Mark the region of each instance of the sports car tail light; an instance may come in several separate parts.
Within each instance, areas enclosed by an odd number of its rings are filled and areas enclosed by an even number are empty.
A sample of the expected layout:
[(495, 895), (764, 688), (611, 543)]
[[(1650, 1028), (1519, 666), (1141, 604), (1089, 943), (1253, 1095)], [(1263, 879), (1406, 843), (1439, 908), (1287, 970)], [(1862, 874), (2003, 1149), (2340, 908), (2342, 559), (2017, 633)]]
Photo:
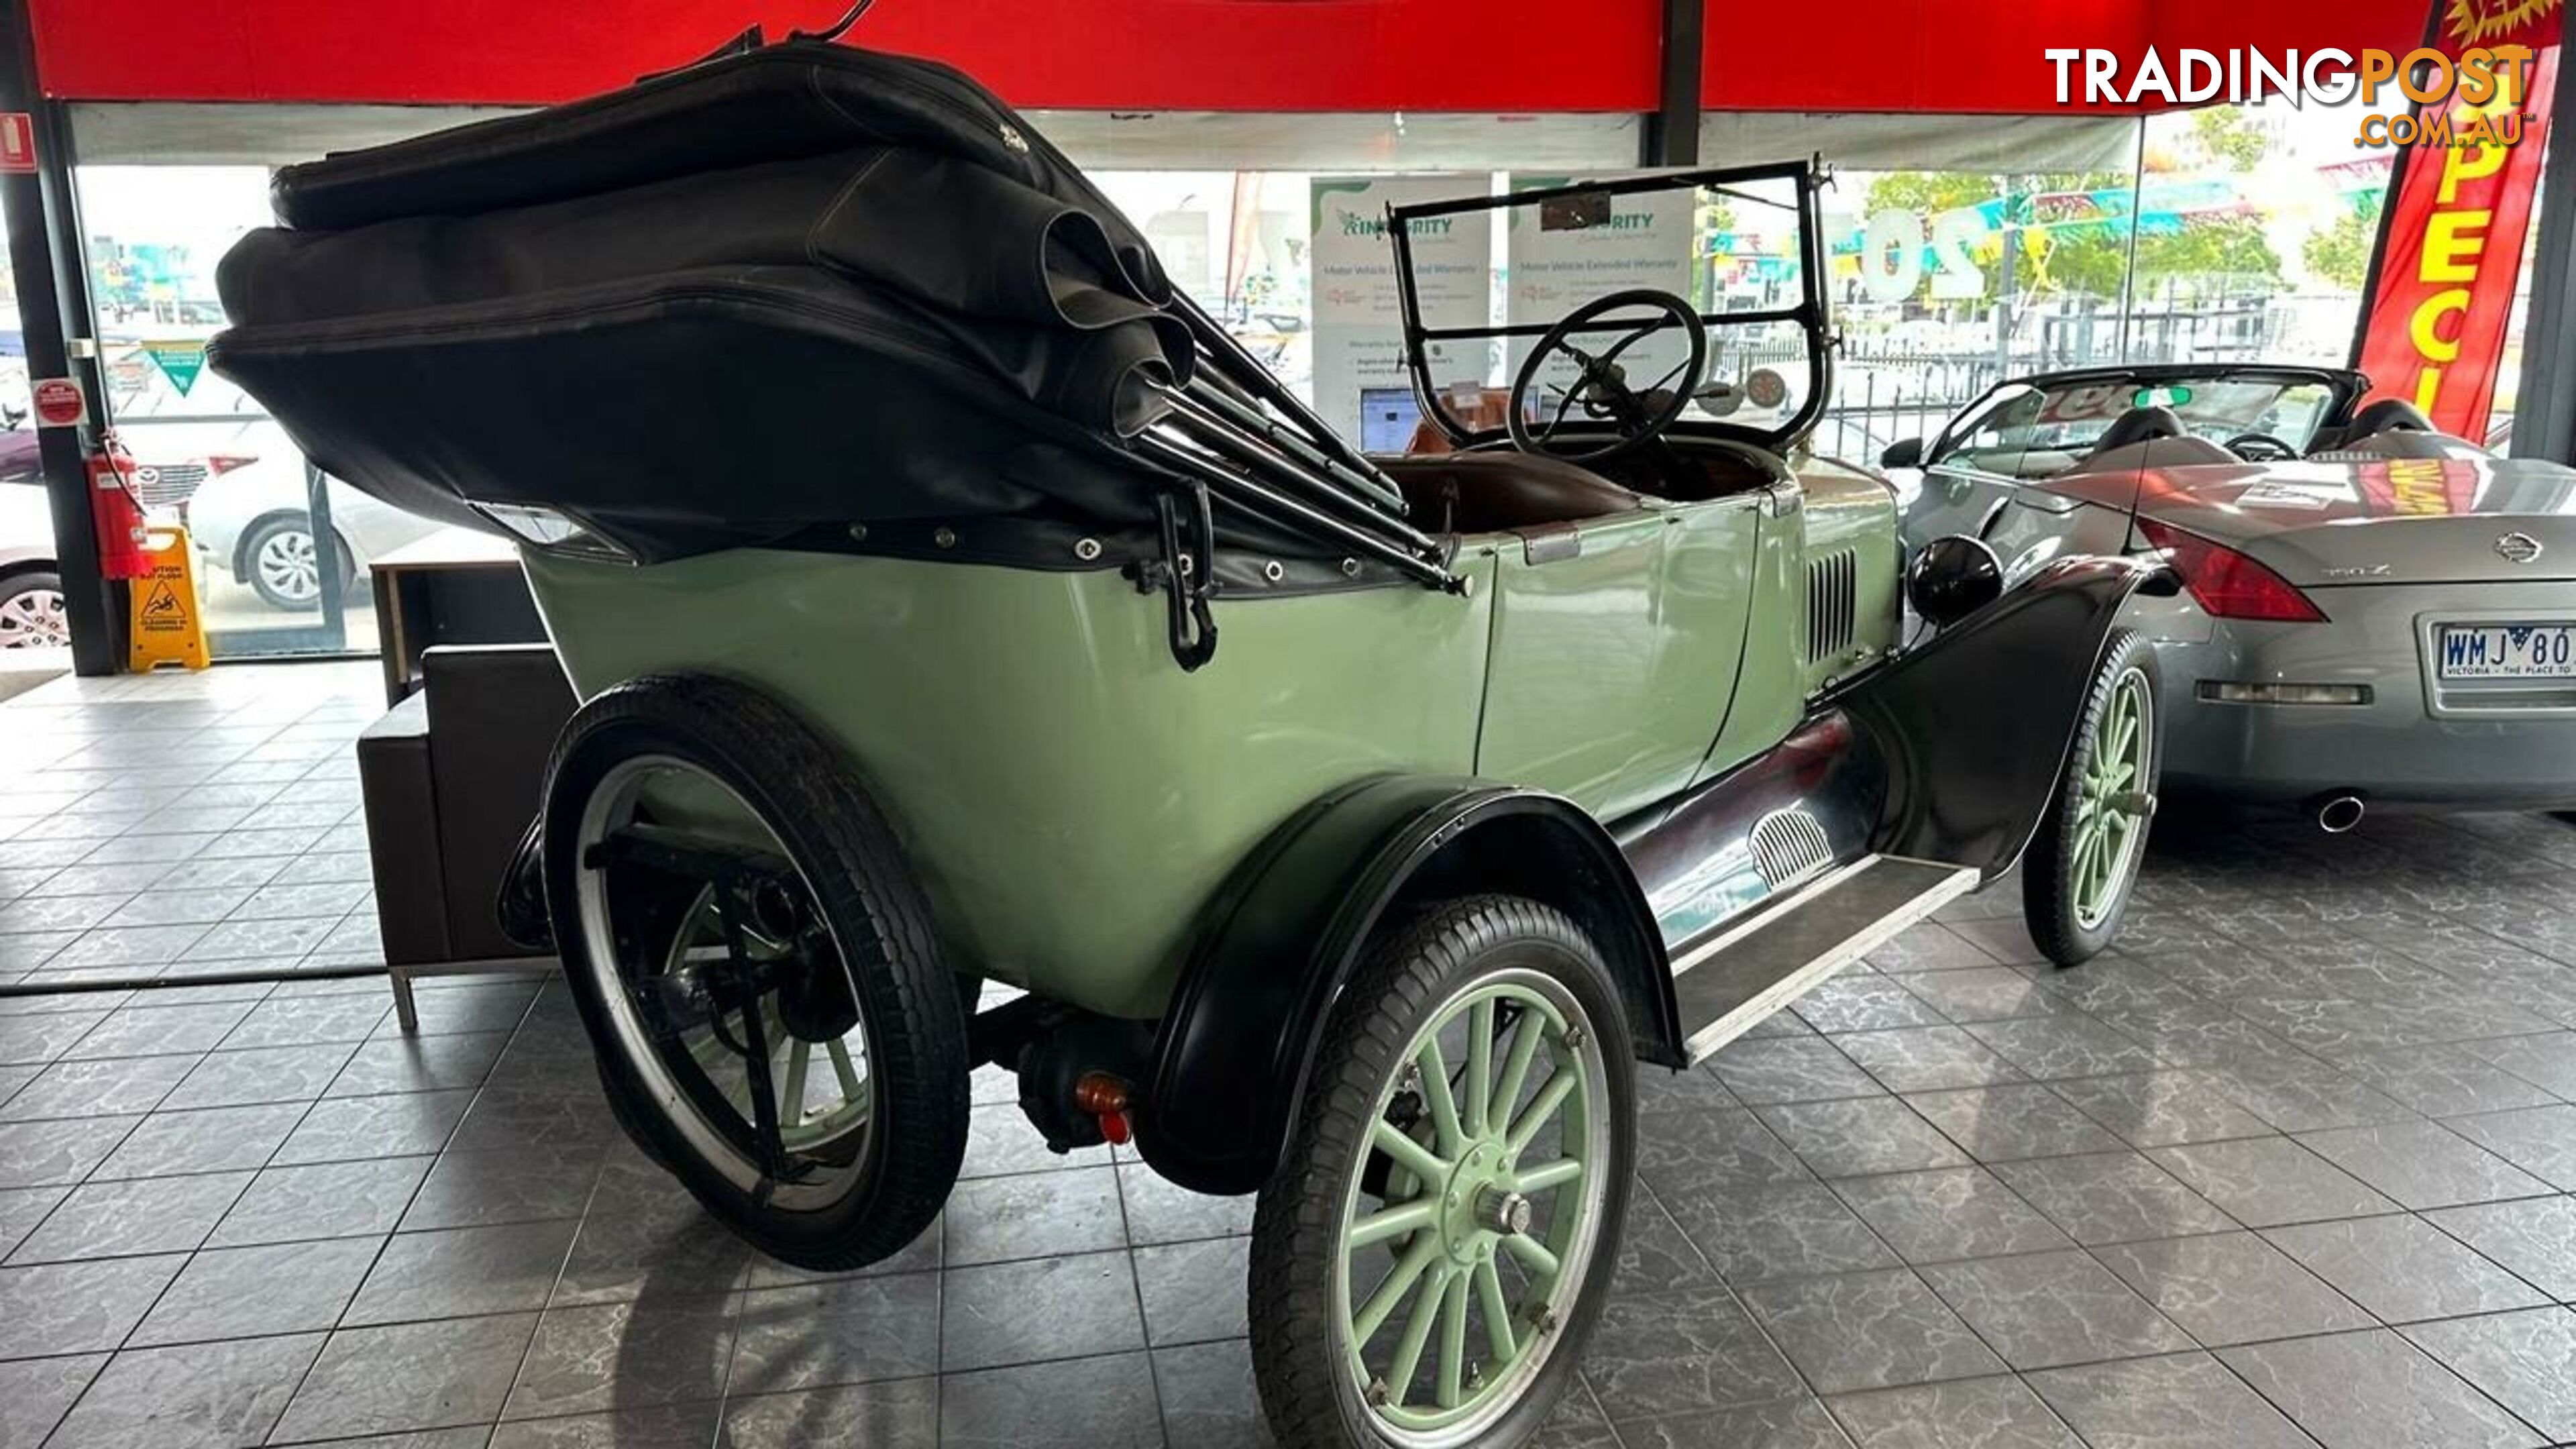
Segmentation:
[(2198, 535), (2152, 519), (2139, 518), (2138, 527), (2151, 546), (2166, 553), (2190, 594), (2208, 614), (2218, 618), (2286, 622), (2325, 622), (2327, 617), (2308, 596), (2264, 564), (2238, 551)]

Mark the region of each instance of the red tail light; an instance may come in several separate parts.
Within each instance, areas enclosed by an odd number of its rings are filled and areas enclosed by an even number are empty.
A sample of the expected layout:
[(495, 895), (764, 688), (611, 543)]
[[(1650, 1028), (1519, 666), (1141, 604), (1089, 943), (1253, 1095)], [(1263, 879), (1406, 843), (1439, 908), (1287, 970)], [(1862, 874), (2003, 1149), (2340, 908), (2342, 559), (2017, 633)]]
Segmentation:
[(2152, 519), (2140, 518), (2137, 525), (2151, 546), (2165, 552), (2190, 593), (2205, 611), (2216, 618), (2286, 622), (2325, 622), (2327, 617), (2303, 592), (2259, 561), (2211, 540)]
[(251, 464), (257, 460), (255, 455), (212, 455), (205, 459), (209, 476), (220, 476), (237, 468)]

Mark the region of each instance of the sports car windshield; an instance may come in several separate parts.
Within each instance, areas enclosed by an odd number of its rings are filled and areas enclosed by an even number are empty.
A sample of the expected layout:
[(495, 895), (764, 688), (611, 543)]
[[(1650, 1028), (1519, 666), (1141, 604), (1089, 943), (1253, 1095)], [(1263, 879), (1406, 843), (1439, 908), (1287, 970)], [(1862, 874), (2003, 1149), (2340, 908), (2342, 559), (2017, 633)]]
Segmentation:
[[(1673, 431), (1732, 435), (1776, 448), (1811, 429), (1829, 391), (1814, 168), (1802, 162), (1589, 182), (1520, 178), (1507, 194), (1396, 208), (1391, 212), (1410, 368), (1422, 412), (1458, 446), (1500, 434), (1516, 391), (1524, 420), (1573, 432), (1610, 427), (1608, 413), (1583, 386), (1584, 357), (1616, 352), (1625, 388), (1658, 402), (1687, 389)], [(1462, 315), (1449, 294), (1457, 291), (1428, 239), (1462, 227), (1492, 227), (1503, 250), (1504, 315)], [(1560, 322), (1605, 297), (1641, 290), (1672, 300), (1600, 311), (1551, 339)], [(1683, 316), (1696, 315), (1708, 337), (1699, 375), (1689, 377), (1690, 337)]]
[(2043, 479), (2073, 469), (2084, 460), (2115, 421), (2136, 408), (2169, 410), (2189, 434), (2232, 448), (2252, 438), (2275, 440), (2282, 446), (2269, 453), (2305, 454), (2325, 423), (2347, 404), (2347, 383), (2334, 375), (2213, 369), (2203, 374), (2161, 367), (2140, 373), (2090, 373), (2060, 380), (2042, 376), (2004, 385), (1962, 418), (1942, 444), (1940, 462), (2020, 479)]

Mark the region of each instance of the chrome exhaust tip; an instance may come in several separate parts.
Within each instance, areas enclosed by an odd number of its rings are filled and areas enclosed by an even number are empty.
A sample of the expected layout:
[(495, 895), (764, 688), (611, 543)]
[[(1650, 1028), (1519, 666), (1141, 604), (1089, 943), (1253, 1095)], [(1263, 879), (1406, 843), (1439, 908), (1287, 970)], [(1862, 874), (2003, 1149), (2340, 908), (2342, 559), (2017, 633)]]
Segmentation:
[(2326, 834), (2342, 834), (2351, 831), (2361, 823), (2366, 809), (2364, 801), (2358, 796), (2345, 794), (2328, 797), (2316, 808), (2315, 819), (2319, 828)]

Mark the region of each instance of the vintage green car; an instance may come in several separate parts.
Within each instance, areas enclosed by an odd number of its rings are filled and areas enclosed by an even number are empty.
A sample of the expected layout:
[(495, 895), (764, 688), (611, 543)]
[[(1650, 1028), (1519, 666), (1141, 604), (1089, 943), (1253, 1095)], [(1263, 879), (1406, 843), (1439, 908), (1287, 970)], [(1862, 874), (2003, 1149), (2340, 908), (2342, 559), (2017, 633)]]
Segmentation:
[[(2110, 937), (2138, 866), (2156, 773), (2153, 662), (2113, 621), (2152, 564), (2064, 559), (2008, 593), (1979, 545), (1933, 545), (1900, 584), (1893, 496), (1878, 477), (1805, 450), (1831, 381), (1815, 166), (1794, 163), (1474, 197), (1390, 215), (1419, 407), (1449, 450), (1370, 458), (1348, 447), (1167, 284), (1140, 236), (1031, 126), (963, 77), (930, 64), (800, 41), (706, 63), (591, 101), (287, 170), (276, 187), (282, 226), (246, 238), (222, 270), (234, 326), (211, 351), (331, 473), (403, 506), (514, 532), (555, 646), (584, 703), (555, 750), (516, 920), (557, 944), (619, 1118), (716, 1216), (769, 1254), (819, 1270), (860, 1266), (905, 1248), (940, 1212), (966, 1149), (971, 1071), (1009, 1069), (1028, 1117), (1059, 1151), (1115, 1140), (1188, 1189), (1259, 1196), (1249, 1289), (1257, 1378), (1280, 1442), (1293, 1446), (1517, 1444), (1548, 1414), (1607, 1295), (1633, 1169), (1638, 1071), (1688, 1067), (1935, 908), (2024, 861), (2034, 934), (2065, 965)], [(1655, 289), (1573, 298), (1552, 323), (1428, 327), (1408, 238), (1435, 221), (1582, 228), (1676, 189), (1763, 219), (1784, 247), (1773, 299), (1723, 309)]]

